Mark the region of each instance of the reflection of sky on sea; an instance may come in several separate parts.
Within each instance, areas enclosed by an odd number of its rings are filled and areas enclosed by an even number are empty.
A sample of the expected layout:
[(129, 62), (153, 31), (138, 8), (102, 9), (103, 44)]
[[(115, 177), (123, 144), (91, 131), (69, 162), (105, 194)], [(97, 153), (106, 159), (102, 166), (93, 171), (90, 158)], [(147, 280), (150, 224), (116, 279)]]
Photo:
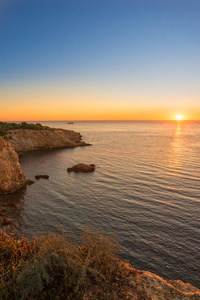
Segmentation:
[[(37, 151), (23, 154), (19, 159), (23, 170), (28, 179), (35, 180), (35, 183), (24, 190), (19, 201), (20, 206), (16, 209), (16, 218), (13, 222), (21, 233), (30, 238), (41, 233), (56, 231), (61, 225), (67, 233), (79, 234), (81, 229), (88, 224), (105, 232), (115, 234), (122, 247), (121, 257), (130, 261), (136, 268), (148, 270), (167, 278), (181, 279), (196, 285), (200, 284), (196, 269), (199, 263), (200, 242), (199, 237), (199, 201), (200, 197), (199, 180), (200, 123), (154, 122), (75, 122), (70, 129), (83, 133), (83, 140), (92, 144), (92, 147), (79, 147), (72, 149), (61, 149), (49, 151)], [(96, 171), (91, 174), (82, 174), (68, 173), (67, 168), (81, 162), (96, 164)], [(69, 127), (66, 122), (48, 122), (43, 125), (68, 129)], [(36, 180), (34, 178), (36, 174), (49, 174), (49, 179)], [(10, 197), (16, 200), (14, 194)]]

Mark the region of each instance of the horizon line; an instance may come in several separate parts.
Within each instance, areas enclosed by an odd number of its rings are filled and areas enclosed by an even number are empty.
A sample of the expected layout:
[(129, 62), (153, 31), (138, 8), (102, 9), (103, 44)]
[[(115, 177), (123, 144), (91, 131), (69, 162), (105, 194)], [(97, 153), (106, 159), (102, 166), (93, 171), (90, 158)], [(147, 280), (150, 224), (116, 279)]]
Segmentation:
[(124, 120), (108, 120), (110, 119), (102, 120), (69, 120), (65, 119), (67, 120), (12, 120), (0, 121), (1, 122), (175, 122), (188, 122), (195, 121), (193, 122), (200, 121), (200, 120), (192, 120), (194, 119), (188, 120), (184, 120), (186, 119), (180, 120), (173, 119), (153, 120), (154, 119), (148, 120), (143, 119), (141, 120), (136, 119)]

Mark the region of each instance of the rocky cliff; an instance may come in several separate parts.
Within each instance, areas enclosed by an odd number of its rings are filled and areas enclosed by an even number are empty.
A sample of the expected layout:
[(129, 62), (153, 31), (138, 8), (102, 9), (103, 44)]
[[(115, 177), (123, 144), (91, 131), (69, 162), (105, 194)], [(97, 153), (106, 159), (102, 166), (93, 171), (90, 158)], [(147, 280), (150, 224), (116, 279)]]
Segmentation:
[(18, 160), (18, 155), (10, 144), (10, 143), (6, 141), (2, 138), (0, 138), (0, 194), (6, 194), (15, 192), (17, 190), (26, 184), (26, 178), (22, 171), (21, 167)]
[(9, 130), (7, 136), (9, 142), (0, 137), (0, 194), (6, 194), (14, 192), (26, 184), (26, 178), (22, 171), (21, 167), (18, 160), (18, 154), (27, 151), (41, 149), (49, 149), (67, 147), (65, 148), (89, 145), (81, 140), (82, 136), (78, 133), (71, 130), (54, 129), (36, 130), (24, 130), (20, 129), (18, 130)]
[(200, 300), (200, 290), (189, 283), (185, 283), (179, 280), (166, 280), (159, 276), (150, 272), (146, 271), (140, 271), (134, 268), (127, 263), (123, 263), (123, 268), (129, 279), (130, 284), (130, 288), (127, 292), (128, 299), (137, 300), (143, 299), (148, 300)]
[(62, 148), (67, 147), (65, 148), (89, 145), (81, 140), (82, 137), (80, 133), (75, 132), (71, 130), (56, 129), (36, 130), (24, 130), (20, 129), (18, 130), (10, 130), (7, 135), (8, 138), (15, 151), (19, 154), (26, 151), (44, 149)]

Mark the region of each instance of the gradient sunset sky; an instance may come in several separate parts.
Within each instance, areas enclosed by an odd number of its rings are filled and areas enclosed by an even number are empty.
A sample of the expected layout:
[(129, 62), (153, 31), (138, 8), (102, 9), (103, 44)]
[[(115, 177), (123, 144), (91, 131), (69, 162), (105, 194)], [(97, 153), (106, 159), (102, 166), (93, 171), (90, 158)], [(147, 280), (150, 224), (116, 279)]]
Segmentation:
[(167, 120), (174, 119), (177, 114), (182, 114), (186, 120), (200, 120), (200, 0), (194, 0), (19, 0), (0, 0), (0, 121), (73, 120)]

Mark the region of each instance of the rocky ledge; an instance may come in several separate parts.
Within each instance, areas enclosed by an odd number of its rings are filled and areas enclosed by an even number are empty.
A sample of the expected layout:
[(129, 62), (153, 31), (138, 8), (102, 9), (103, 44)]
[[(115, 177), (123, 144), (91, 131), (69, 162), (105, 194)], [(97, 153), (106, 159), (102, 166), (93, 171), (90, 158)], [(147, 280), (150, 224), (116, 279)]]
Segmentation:
[(81, 134), (70, 130), (57, 129), (35, 130), (30, 130), (26, 129), (24, 130), (20, 129), (18, 130), (10, 130), (7, 135), (7, 139), (8, 138), (15, 151), (19, 154), (26, 151), (44, 149), (62, 148), (66, 148), (89, 145), (81, 140), (82, 138)]
[(19, 163), (18, 156), (17, 154), (9, 142), (6, 141), (2, 138), (0, 138), (0, 194), (6, 194), (15, 192), (17, 190), (25, 185), (26, 185), (26, 178), (22, 171), (21, 167)]
[(200, 290), (189, 283), (185, 283), (179, 280), (167, 280), (157, 275), (147, 271), (140, 271), (134, 268), (128, 263), (123, 263), (122, 267), (129, 281), (129, 288), (127, 292), (127, 299), (138, 300), (144, 299), (147, 300), (200, 300)]

